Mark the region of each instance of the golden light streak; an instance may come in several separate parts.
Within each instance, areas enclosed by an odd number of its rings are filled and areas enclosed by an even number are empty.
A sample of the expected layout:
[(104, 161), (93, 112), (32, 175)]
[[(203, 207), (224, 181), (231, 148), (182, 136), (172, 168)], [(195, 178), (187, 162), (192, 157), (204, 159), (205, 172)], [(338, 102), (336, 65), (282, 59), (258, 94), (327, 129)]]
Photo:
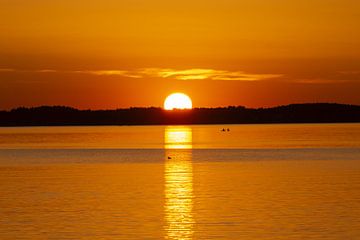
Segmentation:
[(192, 145), (192, 131), (191, 127), (166, 127), (164, 132), (165, 148), (165, 219), (165, 230), (167, 239), (175, 239), (179, 240), (192, 239), (194, 231), (193, 202), (193, 186), (192, 155), (191, 151)]

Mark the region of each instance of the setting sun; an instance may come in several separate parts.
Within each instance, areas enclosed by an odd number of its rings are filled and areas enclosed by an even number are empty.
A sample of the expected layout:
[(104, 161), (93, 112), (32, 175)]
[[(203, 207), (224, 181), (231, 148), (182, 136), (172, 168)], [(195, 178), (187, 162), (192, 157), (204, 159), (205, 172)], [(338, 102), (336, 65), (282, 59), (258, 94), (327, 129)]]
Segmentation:
[(181, 93), (173, 93), (166, 98), (164, 104), (164, 108), (165, 110), (182, 109), (192, 109), (192, 102), (190, 98), (190, 97), (185, 94)]

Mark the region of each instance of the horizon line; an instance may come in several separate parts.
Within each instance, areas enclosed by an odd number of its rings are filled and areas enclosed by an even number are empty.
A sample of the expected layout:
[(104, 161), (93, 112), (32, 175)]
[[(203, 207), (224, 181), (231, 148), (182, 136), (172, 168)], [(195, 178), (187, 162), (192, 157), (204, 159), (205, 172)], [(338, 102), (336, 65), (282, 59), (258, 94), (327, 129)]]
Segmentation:
[(170, 112), (173, 111), (190, 111), (196, 109), (223, 109), (232, 108), (255, 109), (269, 109), (294, 105), (340, 105), (360, 107), (360, 104), (341, 103), (335, 102), (306, 102), (304, 103), (293, 103), (277, 105), (265, 107), (249, 107), (242, 105), (230, 105), (226, 106), (208, 107), (194, 107), (191, 109), (180, 109), (166, 110), (162, 107), (158, 106), (133, 106), (121, 108), (96, 109), (86, 108), (79, 108), (71, 106), (65, 105), (48, 105), (26, 106), (20, 106), (7, 109), (0, 109), (1, 112), (6, 112), (13, 111), (21, 109), (25, 109), (48, 108), (67, 108), (80, 111), (113, 111), (120, 110), (143, 109), (159, 109)]

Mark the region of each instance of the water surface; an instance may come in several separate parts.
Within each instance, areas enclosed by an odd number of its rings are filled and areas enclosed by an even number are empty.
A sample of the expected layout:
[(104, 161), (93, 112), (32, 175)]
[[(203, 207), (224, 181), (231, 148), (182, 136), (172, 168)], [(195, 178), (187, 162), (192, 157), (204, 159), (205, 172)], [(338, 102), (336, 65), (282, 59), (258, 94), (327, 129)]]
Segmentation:
[[(286, 124), (282, 125), (225, 125), (106, 127), (56, 127), (0, 128), (0, 239), (312, 239), (360, 239), (360, 124)], [(222, 127), (231, 131), (221, 132)]]

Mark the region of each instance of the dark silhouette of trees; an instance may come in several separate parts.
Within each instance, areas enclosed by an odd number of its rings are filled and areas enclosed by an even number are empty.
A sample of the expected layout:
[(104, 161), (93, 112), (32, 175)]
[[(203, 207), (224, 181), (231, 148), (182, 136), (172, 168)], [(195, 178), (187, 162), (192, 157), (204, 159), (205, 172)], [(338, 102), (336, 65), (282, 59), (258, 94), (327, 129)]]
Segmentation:
[(151, 107), (149, 108), (134, 108), (110, 110), (78, 110), (74, 108), (61, 106), (45, 106), (30, 108), (21, 107), (8, 111), (0, 111), (0, 126), (49, 126), (88, 125), (151, 125), (174, 124), (231, 124), (254, 123), (320, 123), (353, 122), (360, 122), (360, 106), (340, 104), (324, 103), (314, 103), (312, 104), (294, 104), (270, 108), (265, 108), (253, 109), (240, 106), (237, 107), (231, 106), (224, 108), (197, 108), (190, 110), (179, 110), (167, 111), (160, 108)]

